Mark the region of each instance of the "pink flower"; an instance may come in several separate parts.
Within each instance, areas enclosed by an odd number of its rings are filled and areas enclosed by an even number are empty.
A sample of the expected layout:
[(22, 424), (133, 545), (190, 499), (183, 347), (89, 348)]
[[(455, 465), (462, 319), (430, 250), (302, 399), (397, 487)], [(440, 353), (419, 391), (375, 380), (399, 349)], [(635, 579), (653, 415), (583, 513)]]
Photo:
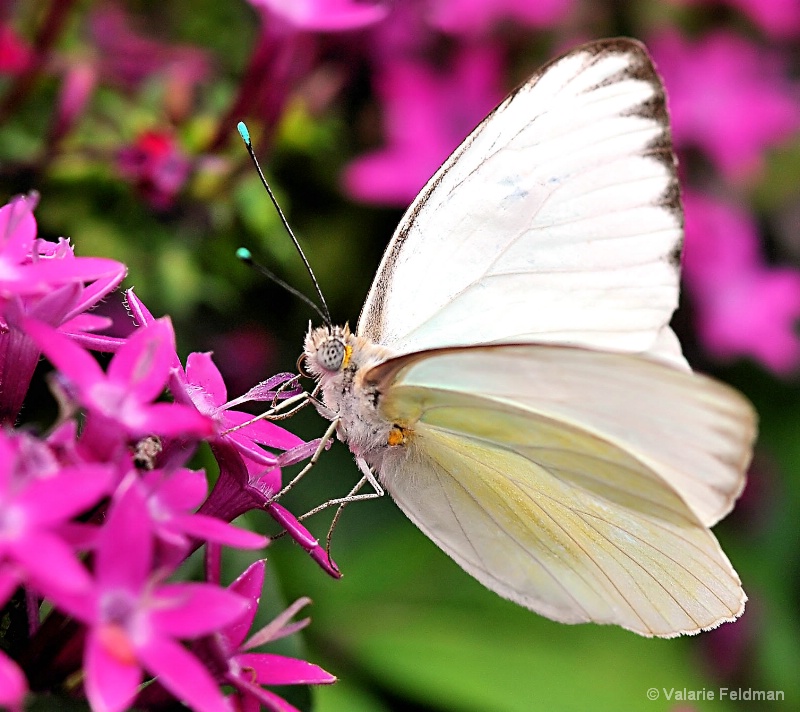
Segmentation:
[(135, 332), (117, 351), (104, 374), (94, 357), (64, 336), (41, 323), (31, 320), (25, 321), (25, 330), (59, 371), (68, 395), (87, 410), (86, 426), (82, 436), (84, 447), (94, 451), (96, 456), (109, 457), (130, 439), (134, 440), (151, 435), (196, 438), (208, 437), (213, 431), (211, 421), (193, 408), (179, 404), (153, 402), (164, 390), (176, 357), (173, 331), (170, 321), (165, 318)]
[[(10, 438), (0, 431), (0, 580), (19, 579), (59, 603), (64, 594), (88, 590), (90, 583), (88, 574), (60, 533), (61, 526), (94, 505), (107, 493), (112, 482), (113, 468), (103, 465), (81, 465), (61, 468), (51, 456), (33, 456), (25, 438)], [(0, 585), (5, 594), (11, 594), (7, 585)]]
[(507, 20), (538, 28), (548, 28), (565, 19), (574, 4), (573, 0), (504, 0), (429, 0), (431, 5), (430, 18), (432, 24), (447, 32), (466, 34), (486, 33), (501, 20)]
[(27, 683), (24, 675), (18, 666), (10, 659), (0, 652), (0, 707), (11, 712), (22, 712), (24, 697), (27, 691)]
[(109, 259), (75, 257), (71, 245), (63, 238), (57, 243), (37, 239), (37, 224), (32, 212), (39, 197), (31, 195), (16, 197), (0, 209), (0, 422), (13, 423), (19, 412), (40, 354), (39, 348), (19, 327), (24, 318), (31, 317), (56, 327), (76, 340), (103, 350), (114, 350), (120, 341), (108, 337), (96, 336), (93, 332), (107, 326), (107, 320), (85, 313), (117, 287), (127, 273), (123, 264)]
[(695, 5), (708, 4), (726, 4), (739, 10), (749, 17), (767, 33), (775, 37), (784, 38), (796, 36), (800, 31), (800, 3), (796, 0), (671, 0), (679, 4)]
[(210, 495), (200, 508), (198, 512), (213, 515), (229, 522), (246, 512), (256, 509), (265, 509), (310, 556), (327, 573), (334, 578), (341, 578), (341, 572), (318, 541), (293, 514), (273, 499), (281, 485), (279, 468), (310, 457), (319, 445), (319, 441), (311, 441), (289, 451), (280, 456), (274, 468), (266, 468), (242, 457), (241, 453), (228, 442), (218, 441), (211, 446), (220, 469), (219, 476)]
[(206, 500), (208, 484), (205, 472), (181, 468), (171, 473), (160, 470), (149, 471), (132, 485), (141, 489), (141, 495), (147, 505), (154, 534), (159, 544), (163, 544), (158, 561), (168, 565), (177, 565), (193, 549), (192, 542), (211, 542), (220, 545), (246, 549), (257, 549), (265, 547), (268, 542), (266, 537), (232, 525), (215, 517), (192, 512)]
[(92, 62), (81, 62), (69, 67), (65, 72), (59, 94), (56, 112), (54, 113), (49, 137), (52, 142), (57, 142), (71, 130), (83, 112), (93, 93), (97, 80), (97, 71)]
[(246, 612), (213, 637), (198, 642), (194, 647), (202, 657), (210, 661), (210, 667), (217, 670), (218, 681), (234, 686), (241, 710), (258, 710), (263, 708), (275, 712), (298, 712), (295, 708), (273, 692), (263, 689), (262, 685), (290, 685), (331, 684), (337, 679), (318, 666), (303, 660), (267, 653), (249, 652), (254, 648), (292, 634), (307, 625), (308, 619), (290, 624), (291, 619), (310, 599), (301, 599), (266, 626), (245, 640), (256, 614), (264, 580), (264, 561), (256, 561), (230, 586), (230, 590), (243, 597), (249, 604)]
[(714, 356), (724, 359), (745, 356), (751, 357), (777, 373), (785, 374), (795, 369), (800, 362), (800, 340), (795, 329), (800, 313), (800, 271), (788, 268), (774, 268), (767, 265), (760, 251), (757, 228), (752, 218), (739, 207), (695, 192), (687, 191), (684, 197), (686, 220), (686, 240), (684, 256), (684, 276), (687, 290), (695, 306), (699, 335), (706, 349)]
[(32, 58), (32, 51), (26, 42), (7, 24), (0, 24), (0, 75), (16, 75), (20, 74), (27, 69), (31, 62)]
[(256, 9), (267, 12), (275, 17), (279, 18), (295, 28), (310, 31), (337, 31), (355, 29), (373, 24), (387, 16), (387, 7), (379, 3), (357, 2), (350, 0), (249, 0)]
[[(216, 433), (215, 437), (229, 442), (247, 459), (263, 467), (276, 467), (277, 457), (264, 449), (261, 445), (281, 450), (288, 450), (305, 444), (301, 438), (266, 420), (254, 420), (251, 414), (235, 410), (233, 406), (252, 400), (271, 400), (276, 397), (277, 389), (281, 384), (292, 378), (292, 374), (281, 374), (260, 385), (262, 393), (257, 399), (258, 393), (247, 394), (227, 403), (227, 388), (209, 353), (191, 353), (187, 360), (185, 380), (182, 384), (183, 393), (199, 412), (214, 420)], [(297, 393), (297, 388), (287, 394)]]
[[(299, 625), (271, 625), (243, 644), (259, 594), (244, 582), (226, 590), (213, 583), (165, 583), (167, 576), (200, 544), (207, 541), (206, 579), (219, 582), (220, 547), (262, 548), (268, 538), (228, 524), (236, 512), (264, 508), (334, 577), (340, 574), (321, 547), (295, 517), (272, 499), (281, 486), (281, 467), (308, 459), (320, 442), (307, 443), (267, 421), (253, 421), (234, 407), (248, 400), (274, 402), (300, 393), (292, 374), (280, 374), (257, 385), (240, 398), (228, 402), (227, 389), (209, 354), (193, 354), (185, 372), (175, 350), (175, 338), (169, 318), (155, 319), (130, 290), (127, 307), (139, 326), (123, 339), (92, 335), (110, 321), (83, 313), (119, 283), (126, 269), (116, 261), (76, 258), (67, 240), (54, 243), (37, 240), (32, 198), (19, 198), (0, 210), (0, 407), (5, 408), (9, 384), (19, 383), (23, 397), (29, 381), (28, 360), (17, 357), (24, 350), (35, 361), (42, 350), (56, 369), (50, 381), (60, 407), (59, 420), (45, 439), (9, 427), (0, 429), (0, 606), (21, 588), (28, 616), (14, 616), (3, 635), (20, 664), (0, 652), (0, 707), (21, 712), (28, 686), (42, 691), (62, 686), (67, 677), (80, 673), (84, 693), (94, 711), (115, 712), (144, 701), (148, 691), (160, 691), (152, 698), (153, 708), (177, 702), (199, 712), (230, 712), (231, 706), (217, 684), (231, 687), (248, 711), (263, 703), (274, 709), (294, 709), (261, 685), (330, 682), (334, 678), (304, 661), (250, 652), (250, 648), (296, 629)], [(200, 439), (209, 441), (221, 473), (210, 498), (205, 472), (184, 467)], [(77, 339), (114, 353), (105, 371)], [(184, 402), (161, 402), (167, 387)], [(141, 695), (144, 677), (155, 678)]]
[(191, 169), (191, 161), (181, 150), (172, 132), (152, 130), (141, 133), (132, 145), (122, 148), (117, 154), (117, 166), (121, 175), (132, 182), (144, 198), (157, 210), (165, 210), (171, 207), (187, 179)]
[(706, 152), (719, 169), (731, 177), (739, 177), (762, 167), (764, 151), (789, 139), (800, 128), (800, 104), (797, 87), (790, 84), (780, 66), (769, 52), (732, 33), (717, 32), (693, 43), (672, 32), (662, 34), (648, 43), (667, 86), (675, 143), (680, 148), (695, 146)]
[(134, 88), (150, 77), (157, 75), (180, 78), (188, 87), (190, 94), (195, 84), (206, 78), (210, 72), (210, 62), (205, 52), (197, 47), (166, 44), (138, 33), (132, 26), (131, 18), (125, 10), (113, 2), (103, 3), (92, 12), (90, 20), (91, 34), (98, 52), (97, 69), (106, 81), (121, 84), (127, 88)]
[(33, 212), (38, 198), (35, 194), (30, 196), (18, 196), (0, 209), (0, 306), (5, 307), (16, 296), (45, 296), (52, 292), (54, 288), (77, 281), (86, 282), (108, 277), (120, 281), (125, 273), (124, 266), (115, 261), (101, 258), (75, 258), (68, 241), (64, 240), (54, 243), (36, 239), (37, 227)]
[(500, 54), (492, 47), (462, 49), (451, 71), (440, 73), (421, 63), (407, 60), (393, 62), (378, 73), (377, 92), (382, 102), (387, 146), (354, 160), (346, 169), (343, 178), (345, 189), (352, 197), (365, 202), (402, 206), (408, 205), (448, 155), (502, 97), (501, 79), (502, 71)]
[(87, 594), (74, 597), (64, 605), (70, 613), (88, 626), (84, 655), (85, 691), (93, 709), (111, 712), (126, 709), (135, 696), (146, 670), (177, 698), (199, 712), (229, 712), (225, 700), (210, 674), (198, 659), (177, 642), (214, 633), (242, 616), (248, 605), (243, 597), (210, 584), (192, 583), (163, 584), (163, 572), (153, 571), (153, 535), (146, 505), (138, 488), (123, 485), (116, 494), (96, 547), (94, 584)]

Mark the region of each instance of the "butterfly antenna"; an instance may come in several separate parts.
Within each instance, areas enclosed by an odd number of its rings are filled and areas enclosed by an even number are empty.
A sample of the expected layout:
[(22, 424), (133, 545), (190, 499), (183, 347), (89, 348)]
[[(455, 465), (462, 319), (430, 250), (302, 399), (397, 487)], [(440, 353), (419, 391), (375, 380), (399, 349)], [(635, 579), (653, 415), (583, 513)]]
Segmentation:
[(248, 250), (244, 250), (248, 257), (242, 257), (237, 250), (237, 255), (247, 263), (255, 267), (263, 274), (313, 306), (323, 319), (326, 325), (330, 326), (332, 323), (329, 310), (317, 280), (309, 263), (281, 208), (274, 194), (263, 173), (254, 151), (249, 132), (244, 122), (238, 122), (237, 128), (264, 187), (279, 216), (280, 220), (298, 252), (313, 283), (322, 306), (322, 310), (309, 299), (279, 279), (264, 267), (253, 262)]
[(310, 306), (322, 319), (328, 325), (330, 325), (330, 317), (320, 309), (318, 305), (307, 296), (280, 278), (260, 263), (255, 262), (249, 249), (241, 247), (236, 250), (236, 255), (240, 260), (280, 286)]

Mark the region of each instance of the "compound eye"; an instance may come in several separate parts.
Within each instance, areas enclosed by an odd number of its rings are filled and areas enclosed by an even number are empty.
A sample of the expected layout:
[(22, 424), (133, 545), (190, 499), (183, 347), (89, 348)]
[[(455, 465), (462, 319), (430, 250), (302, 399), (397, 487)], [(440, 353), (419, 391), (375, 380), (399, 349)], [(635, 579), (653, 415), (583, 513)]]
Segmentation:
[(306, 378), (310, 379), (314, 378), (313, 374), (309, 371), (307, 367), (306, 358), (305, 354), (301, 354), (297, 361), (297, 370), (300, 375)]
[(332, 339), (325, 342), (319, 349), (317, 353), (317, 360), (321, 367), (328, 371), (333, 372), (338, 371), (341, 367), (344, 360), (346, 349), (344, 343), (338, 339)]

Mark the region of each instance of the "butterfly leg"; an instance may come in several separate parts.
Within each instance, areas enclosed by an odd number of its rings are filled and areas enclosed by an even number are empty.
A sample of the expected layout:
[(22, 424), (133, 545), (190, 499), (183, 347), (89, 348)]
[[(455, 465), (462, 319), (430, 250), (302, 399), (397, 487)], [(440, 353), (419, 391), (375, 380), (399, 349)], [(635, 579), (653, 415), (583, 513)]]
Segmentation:
[[(364, 460), (360, 458), (356, 458), (356, 463), (363, 475), (362, 477), (346, 496), (329, 500), (298, 517), (299, 522), (306, 519), (331, 506), (339, 505), (339, 509), (334, 518), (334, 522), (338, 519), (341, 509), (346, 505), (352, 502), (378, 498), (384, 496), (384, 490), (375, 477)], [(373, 487), (373, 492), (358, 494), (358, 492), (367, 482)]]
[(309, 402), (317, 403), (314, 395), (304, 392), (288, 398), (261, 414), (254, 416), (252, 419), (230, 428), (221, 433), (221, 435), (226, 435), (246, 427), (257, 421), (266, 419), (272, 421), (282, 420), (293, 415), (303, 408), (307, 406)]
[(276, 501), (283, 496), (295, 486), (311, 469), (319, 459), (333, 435), (338, 424), (338, 419), (334, 419), (330, 424), (323, 435), (317, 448), (309, 460), (299, 473), (277, 493), (270, 499), (270, 503)]
[[(356, 463), (363, 476), (350, 491), (346, 496), (330, 500), (298, 517), (299, 522), (331, 506), (338, 506), (330, 526), (326, 540), (326, 550), (330, 561), (330, 547), (332, 535), (345, 506), (353, 502), (374, 499), (384, 496), (385, 492), (363, 458), (356, 458)], [(373, 492), (358, 494), (359, 490), (367, 483), (373, 488)]]
[[(326, 551), (329, 561), (331, 560), (330, 549), (333, 532), (346, 505), (355, 501), (372, 499), (381, 497), (385, 494), (384, 490), (375, 477), (365, 460), (361, 458), (356, 458), (356, 463), (363, 476), (346, 497), (340, 500), (335, 514), (332, 520), (326, 539)], [(373, 492), (359, 495), (358, 492), (367, 481), (372, 486)]]

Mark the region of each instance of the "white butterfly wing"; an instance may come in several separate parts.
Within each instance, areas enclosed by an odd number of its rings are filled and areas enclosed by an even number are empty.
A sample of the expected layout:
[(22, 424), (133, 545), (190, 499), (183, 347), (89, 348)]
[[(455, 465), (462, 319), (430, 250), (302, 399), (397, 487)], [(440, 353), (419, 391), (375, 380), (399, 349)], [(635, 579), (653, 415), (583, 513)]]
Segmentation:
[(631, 40), (607, 40), (580, 47), (545, 67), (492, 112), (440, 168), (408, 210), (387, 249), (361, 314), (357, 333), (402, 353), (443, 346), (498, 342), (553, 342), (620, 351), (651, 352), (685, 366), (678, 345), (667, 325), (677, 304), (682, 216), (662, 85), (643, 46)]
[(639, 357), (569, 348), (525, 345), (454, 349), (402, 357), (377, 366), (366, 377), (383, 391), (380, 409), (385, 417), (410, 429), (405, 448), (392, 449), (378, 468), (381, 479), (401, 508), (432, 540), (482, 583), (503, 596), (559, 621), (614, 623), (645, 635), (669, 636), (700, 631), (740, 615), (745, 599), (738, 577), (706, 525), (726, 511), (742, 485), (755, 431), (754, 414), (746, 400), (722, 384)]

